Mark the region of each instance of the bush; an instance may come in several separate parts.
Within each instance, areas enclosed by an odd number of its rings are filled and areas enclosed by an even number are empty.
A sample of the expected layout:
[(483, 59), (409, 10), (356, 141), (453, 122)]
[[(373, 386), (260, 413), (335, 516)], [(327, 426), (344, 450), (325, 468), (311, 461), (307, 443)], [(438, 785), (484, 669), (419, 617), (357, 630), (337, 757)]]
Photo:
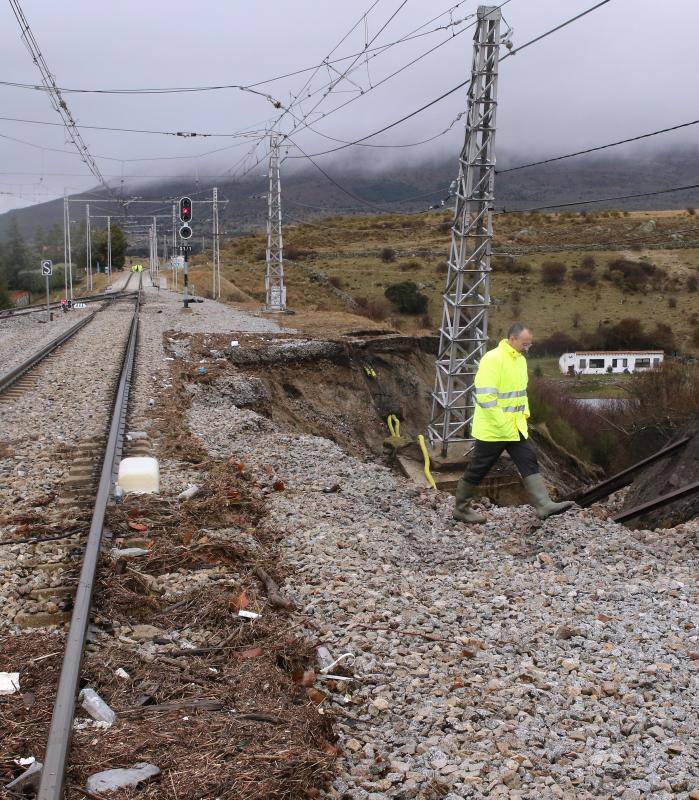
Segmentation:
[(408, 314), (422, 314), (426, 312), (428, 304), (428, 298), (419, 292), (417, 285), (411, 281), (393, 284), (387, 287), (384, 293), (385, 297), (398, 308), (401, 313)]
[(415, 260), (411, 260), (406, 262), (402, 262), (398, 265), (398, 269), (403, 272), (416, 271), (420, 269), (421, 265), (419, 261)]
[(527, 262), (515, 259), (509, 271), (513, 274), (529, 274), (532, 269), (531, 265)]
[(593, 272), (587, 269), (580, 268), (572, 270), (571, 276), (574, 282), (578, 285), (586, 285), (592, 287), (596, 286), (597, 282)]
[(266, 251), (264, 250), (259, 250), (255, 255), (255, 260), (258, 261), (265, 261), (266, 259)]
[(665, 361), (660, 368), (637, 374), (629, 389), (636, 402), (636, 415), (656, 421), (662, 417), (670, 417), (676, 420), (695, 417), (699, 409), (699, 368), (687, 364)]
[(542, 264), (542, 282), (548, 285), (559, 285), (564, 282), (567, 268), (563, 263), (555, 261), (547, 261)]
[(496, 270), (503, 270), (510, 274), (528, 274), (531, 270), (531, 265), (512, 256), (499, 256), (492, 259), (491, 266)]
[(344, 286), (344, 282), (341, 277), (337, 276), (329, 276), (329, 283), (334, 287), (341, 290)]
[(439, 224), (438, 228), (440, 232), (445, 233), (451, 232), (454, 223), (450, 220), (448, 221), (444, 221)]
[(381, 251), (381, 260), (385, 263), (392, 263), (395, 259), (395, 250), (390, 247), (384, 247)]
[(688, 215), (693, 216), (696, 214), (696, 209), (693, 207), (688, 207), (687, 210)]
[(449, 269), (449, 265), (447, 261), (441, 261), (436, 264), (435, 271), (438, 274), (446, 275)]
[(372, 300), (362, 297), (357, 297), (356, 301), (358, 305), (358, 313), (374, 321), (384, 321), (388, 316), (390, 310), (386, 303), (379, 300)]
[(687, 284), (686, 284), (688, 292), (696, 292), (699, 288), (699, 279), (695, 276), (690, 276), (687, 280)]
[(692, 338), (692, 342), (694, 346), (699, 347), (699, 327), (697, 327), (693, 332)]
[(666, 275), (665, 271), (646, 261), (636, 262), (621, 258), (609, 261), (607, 265), (607, 278), (611, 279), (616, 285), (629, 291), (640, 291), (650, 282), (657, 287)]
[(573, 352), (581, 348), (580, 342), (564, 332), (556, 331), (548, 337), (535, 344), (536, 352), (543, 355), (559, 356), (566, 352)]
[(668, 307), (671, 309), (675, 309), (677, 306), (677, 302), (678, 304), (677, 298), (673, 296), (672, 296), (668, 298)]
[(315, 251), (302, 249), (294, 245), (286, 245), (284, 248), (283, 255), (286, 260), (295, 261), (307, 257), (311, 255), (315, 255)]
[(594, 270), (596, 267), (596, 262), (594, 256), (588, 255), (582, 259), (581, 264), (581, 268), (588, 270)]
[(677, 348), (674, 333), (670, 325), (658, 322), (652, 331), (646, 331), (638, 318), (625, 318), (612, 326), (601, 325), (594, 334), (586, 338), (585, 347), (589, 349), (611, 350), (638, 349), (661, 349), (671, 352)]

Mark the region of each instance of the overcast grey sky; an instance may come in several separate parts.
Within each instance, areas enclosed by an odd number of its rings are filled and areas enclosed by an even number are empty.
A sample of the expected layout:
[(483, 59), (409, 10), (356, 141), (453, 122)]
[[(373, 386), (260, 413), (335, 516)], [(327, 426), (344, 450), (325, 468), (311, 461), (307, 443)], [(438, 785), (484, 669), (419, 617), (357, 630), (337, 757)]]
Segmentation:
[[(475, 2), (452, 0), (269, 0), (265, 3), (237, 0), (147, 0), (113, 3), (78, 0), (59, 4), (38, 0), (19, 0), (42, 52), (60, 87), (87, 89), (130, 89), (255, 83), (318, 64), (332, 52), (331, 60), (358, 53), (376, 36), (371, 48), (396, 42), (417, 29), (421, 36), (359, 59), (353, 72), (324, 97), (324, 87), (340, 74), (324, 68), (256, 86), (265, 96), (235, 89), (181, 94), (129, 95), (65, 93), (65, 98), (78, 124), (111, 127), (225, 133), (250, 132), (245, 138), (190, 138), (81, 129), (84, 140), (111, 184), (136, 176), (239, 174), (266, 153), (262, 133), (281, 113), (271, 102), (289, 106), (310, 77), (309, 97), (291, 109), (299, 120), (320, 100), (310, 128), (294, 134), (292, 139), (309, 154), (339, 146), (328, 137), (350, 141), (387, 125), (463, 81), (470, 73)], [(502, 63), (500, 75), (497, 150), (537, 156), (561, 153), (699, 118), (697, 100), (699, 5), (696, 0), (612, 0), (597, 11)], [(2, 154), (0, 161), (0, 212), (89, 188), (96, 183), (59, 128), (0, 119)], [(502, 10), (516, 47), (594, 4), (596, 0), (509, 0)], [(457, 122), (449, 133), (423, 146), (400, 149), (355, 149), (317, 158), (327, 169), (355, 158), (378, 163), (453, 154), (455, 162), (463, 136), (463, 122)], [(0, 81), (39, 84), (40, 76), (23, 43), (8, 0), (0, 0)], [(404, 144), (430, 137), (444, 130), (465, 107), (465, 88), (400, 126), (368, 141), (374, 144)], [(39, 121), (60, 122), (44, 92), (0, 85), (0, 116)], [(656, 147), (698, 142), (698, 127), (654, 139)], [(370, 88), (442, 41), (444, 45), (378, 87)], [(288, 112), (278, 127), (287, 133), (296, 122)], [(319, 120), (319, 115), (351, 100), (347, 107)], [(333, 65), (340, 72), (353, 62), (348, 58)]]

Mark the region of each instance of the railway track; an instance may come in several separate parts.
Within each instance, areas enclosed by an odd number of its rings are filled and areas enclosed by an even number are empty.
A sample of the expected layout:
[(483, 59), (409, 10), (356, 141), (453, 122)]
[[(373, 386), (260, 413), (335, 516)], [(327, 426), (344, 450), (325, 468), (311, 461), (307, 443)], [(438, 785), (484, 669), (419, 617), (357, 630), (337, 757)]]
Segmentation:
[[(129, 273), (127, 280), (123, 287), (116, 291), (109, 293), (102, 293), (75, 297), (73, 302), (91, 303), (108, 301), (130, 295), (138, 294), (138, 290), (129, 292), (128, 288), (134, 273)], [(0, 320), (11, 319), (37, 313), (45, 313), (48, 305), (44, 302), (16, 308), (5, 309), (0, 311)], [(61, 311), (61, 302), (57, 301), (49, 304), (50, 311)]]
[(0, 403), (7, 403), (12, 401), (36, 384), (37, 376), (31, 373), (39, 364), (52, 355), (94, 319), (96, 314), (118, 301), (134, 299), (138, 302), (139, 292), (127, 292), (123, 290), (106, 297), (95, 298), (103, 301), (107, 301), (103, 307), (85, 317), (50, 341), (19, 364), (4, 374), (0, 375)]
[(53, 353), (62, 345), (67, 342), (94, 319), (95, 313), (93, 312), (34, 353), (17, 366), (0, 377), (0, 402), (10, 402), (20, 395), (26, 390), (35, 384), (36, 376), (31, 374), (32, 370), (47, 357)]
[[(0, 540), (3, 550), (17, 545), (28, 546), (25, 566), (47, 577), (46, 586), (26, 592), (24, 597), (31, 605), (41, 605), (43, 610), (18, 613), (14, 619), (16, 625), (27, 628), (40, 627), (70, 621), (63, 665), (53, 715), (39, 797), (58, 798), (63, 796), (63, 775), (70, 739), (78, 677), (85, 643), (97, 563), (101, 547), (104, 517), (114, 483), (115, 471), (121, 455), (126, 413), (137, 342), (140, 304), (140, 284), (116, 376), (105, 376), (109, 384), (105, 399), (111, 408), (105, 434), (82, 437), (70, 450), (70, 468), (63, 481), (52, 518), (16, 527), (27, 532)], [(25, 392), (40, 383), (33, 369), (78, 334), (97, 315), (92, 313), (0, 379), (1, 403), (5, 405), (17, 402)], [(76, 571), (82, 554), (79, 578)], [(84, 538), (89, 519), (89, 531)]]
[(59, 800), (63, 795), (64, 778), (70, 743), (78, 684), (90, 618), (90, 609), (103, 537), (104, 519), (114, 483), (115, 471), (121, 453), (129, 394), (137, 342), (140, 298), (136, 302), (116, 388), (99, 478), (95, 494), (91, 520), (78, 583), (73, 603), (73, 608), (52, 718), (38, 795), (43, 800)]

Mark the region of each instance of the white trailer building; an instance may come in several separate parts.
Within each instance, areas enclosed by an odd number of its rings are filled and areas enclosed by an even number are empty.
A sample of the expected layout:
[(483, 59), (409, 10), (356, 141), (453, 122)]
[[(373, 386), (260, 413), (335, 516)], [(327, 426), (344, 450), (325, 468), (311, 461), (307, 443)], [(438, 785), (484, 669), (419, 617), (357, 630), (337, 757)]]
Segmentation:
[(630, 373), (652, 369), (658, 367), (663, 361), (665, 353), (661, 350), (651, 350), (637, 351), (630, 350), (626, 351), (581, 351), (563, 354), (559, 360), (559, 366), (562, 373), (568, 375), (585, 375)]

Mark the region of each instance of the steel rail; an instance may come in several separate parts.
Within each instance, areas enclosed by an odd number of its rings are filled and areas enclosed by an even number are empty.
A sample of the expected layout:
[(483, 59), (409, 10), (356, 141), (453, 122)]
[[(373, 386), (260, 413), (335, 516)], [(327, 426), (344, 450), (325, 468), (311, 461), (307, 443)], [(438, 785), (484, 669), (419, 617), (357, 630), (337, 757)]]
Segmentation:
[[(89, 303), (116, 299), (134, 294), (139, 290), (127, 292), (128, 286), (134, 273), (130, 273), (126, 282), (122, 288), (112, 293), (101, 293), (74, 297), (73, 302), (84, 302)], [(0, 310), (0, 319), (7, 319), (27, 315), (33, 313), (39, 313), (46, 310), (46, 303), (42, 302), (14, 308)], [(60, 309), (61, 305), (60, 301), (55, 301), (49, 304), (51, 309)]]
[(638, 516), (646, 512), (651, 511), (669, 504), (684, 497), (699, 491), (699, 481), (695, 481), (678, 489), (619, 513), (613, 517), (613, 521), (621, 523)]
[(600, 483), (588, 489), (567, 495), (564, 499), (574, 500), (580, 507), (587, 507), (603, 499), (612, 493), (626, 486), (633, 481), (633, 473), (684, 446), (690, 441), (690, 437), (684, 437), (678, 441), (660, 450)]
[(63, 796), (66, 766), (70, 745), (78, 685), (90, 616), (90, 610), (103, 533), (104, 518), (111, 491), (114, 465), (121, 446), (137, 340), (140, 302), (140, 293), (136, 304), (122, 363), (121, 374), (116, 392), (106, 448), (95, 503), (72, 614), (47, 743), (37, 800), (60, 800)]
[(90, 322), (95, 316), (96, 312), (92, 312), (90, 315), (84, 318), (50, 342), (19, 365), (4, 375), (0, 376), (0, 393), (4, 392), (12, 385), (23, 375), (34, 367), (48, 355), (73, 336)]
[[(137, 293), (136, 291), (125, 292), (123, 289), (118, 292), (85, 296), (79, 296), (74, 298), (73, 303), (89, 303), (106, 302), (110, 303), (121, 299), (134, 297)], [(46, 303), (12, 309), (6, 309), (0, 312), (0, 320), (14, 319), (36, 313), (46, 313)], [(60, 301), (56, 301), (49, 304), (51, 311), (57, 311), (61, 310), (61, 305)]]

